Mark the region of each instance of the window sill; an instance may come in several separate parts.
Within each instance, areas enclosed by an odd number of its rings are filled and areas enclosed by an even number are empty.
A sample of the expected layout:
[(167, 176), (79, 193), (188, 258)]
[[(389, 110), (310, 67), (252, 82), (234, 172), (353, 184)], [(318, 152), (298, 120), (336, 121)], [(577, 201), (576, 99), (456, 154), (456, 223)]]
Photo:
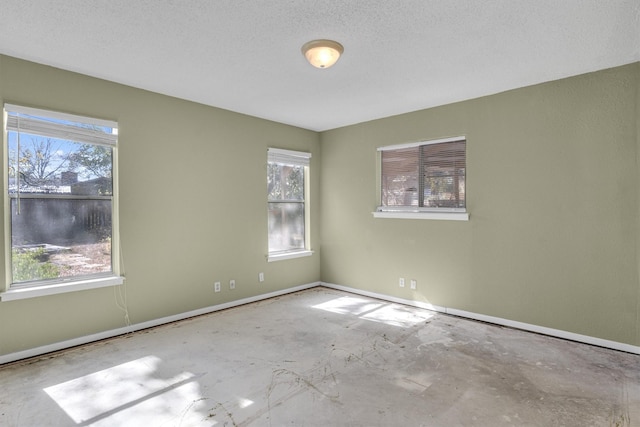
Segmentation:
[(310, 250), (303, 250), (299, 251), (274, 254), (268, 255), (267, 262), (272, 262), (309, 256), (313, 255), (314, 252)]
[(0, 294), (0, 298), (1, 302), (39, 297), (77, 291), (95, 289), (105, 287), (122, 285), (124, 282), (124, 277), (116, 276), (109, 276), (107, 277), (96, 278), (63, 283), (57, 283), (53, 284), (11, 289)]
[(469, 221), (469, 212), (438, 212), (416, 211), (377, 211), (372, 213), (374, 218), (407, 219), (417, 219), (440, 220)]

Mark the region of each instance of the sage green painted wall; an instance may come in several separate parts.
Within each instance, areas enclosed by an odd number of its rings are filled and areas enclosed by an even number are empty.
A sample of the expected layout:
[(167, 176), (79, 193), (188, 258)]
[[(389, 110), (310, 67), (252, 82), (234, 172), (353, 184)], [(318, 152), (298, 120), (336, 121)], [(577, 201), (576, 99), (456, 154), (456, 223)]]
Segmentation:
[[(639, 82), (636, 89), (637, 98), (635, 111), (636, 115), (637, 148), (636, 149), (636, 164), (640, 166), (640, 65), (638, 65), (636, 73)], [(636, 303), (636, 342), (640, 344), (640, 279), (638, 282), (638, 289)], [(638, 171), (636, 175), (637, 182), (636, 194), (637, 192), (638, 212), (640, 213), (640, 171)], [(637, 241), (636, 254), (636, 260), (640, 276), (640, 234), (635, 241)], [(637, 229), (640, 230), (640, 214), (637, 217)]]
[[(640, 261), (640, 172), (638, 168), (640, 136), (640, 63), (329, 131), (321, 134), (205, 106), (0, 55), (0, 101), (116, 120), (119, 124), (120, 229), (129, 313), (132, 324), (320, 280), (386, 294), (636, 345), (640, 345)], [(376, 146), (457, 135), (467, 135), (469, 222), (374, 219), (371, 214), (376, 205)], [(0, 354), (7, 354), (125, 326), (124, 314), (115, 304), (115, 287), (0, 303)], [(311, 152), (311, 238), (315, 256), (273, 263), (266, 263), (266, 148), (271, 146)], [(398, 277), (418, 280), (418, 291), (398, 288)], [(223, 291), (216, 295), (212, 289), (214, 280), (223, 282)], [(226, 286), (232, 277), (239, 284), (234, 292)], [(263, 270), (267, 280), (259, 285), (256, 275)]]
[[(0, 55), (0, 101), (114, 120), (119, 122), (120, 234), (129, 314), (133, 324), (221, 303), (319, 281), (319, 135), (313, 132), (197, 104)], [(125, 326), (124, 313), (116, 306), (114, 287), (0, 303), (0, 354), (7, 354)], [(266, 152), (268, 146), (311, 152), (311, 243), (316, 252), (312, 257), (267, 263)], [(222, 281), (222, 293), (213, 293), (213, 281)], [(233, 278), (238, 285), (234, 291), (228, 290), (228, 281)], [(265, 283), (258, 283), (258, 272), (265, 272)]]
[[(337, 129), (322, 133), (321, 239), (322, 243), (321, 273), (323, 281), (388, 295), (503, 318), (639, 346), (640, 342), (638, 312), (640, 293), (638, 274), (638, 142), (639, 64), (633, 64), (462, 102)], [(376, 184), (377, 147), (458, 135), (467, 136), (467, 207), (471, 217), (469, 222), (372, 218), (378, 191)], [(418, 291), (398, 287), (399, 277), (418, 280)]]

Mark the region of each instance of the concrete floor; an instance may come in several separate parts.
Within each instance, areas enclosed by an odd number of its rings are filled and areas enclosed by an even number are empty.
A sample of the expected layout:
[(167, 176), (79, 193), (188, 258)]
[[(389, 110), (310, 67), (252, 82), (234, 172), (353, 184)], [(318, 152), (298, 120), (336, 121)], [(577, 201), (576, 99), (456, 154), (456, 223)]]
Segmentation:
[(0, 369), (0, 426), (15, 426), (425, 426), (640, 426), (640, 356), (633, 355), (467, 320), (323, 288), (316, 288), (61, 352), (35, 360), (7, 365)]

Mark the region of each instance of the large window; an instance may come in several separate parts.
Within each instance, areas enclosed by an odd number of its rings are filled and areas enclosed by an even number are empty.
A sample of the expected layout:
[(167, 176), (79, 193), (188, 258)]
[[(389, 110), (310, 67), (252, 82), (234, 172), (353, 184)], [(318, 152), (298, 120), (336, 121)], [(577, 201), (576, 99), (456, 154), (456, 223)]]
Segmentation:
[(446, 139), (391, 146), (380, 148), (381, 169), (380, 204), (377, 212), (452, 213), (466, 213), (466, 141), (464, 136)]
[(114, 163), (117, 140), (117, 123), (113, 122), (6, 104), (5, 108), (6, 136), (6, 166), (7, 197), (6, 218), (9, 255), (7, 259), (10, 290), (39, 287), (72, 282), (98, 280), (115, 276), (114, 259), (114, 224), (116, 216), (114, 206)]
[(268, 206), (268, 235), (269, 261), (283, 258), (310, 254), (308, 242), (308, 231), (307, 188), (309, 161), (312, 154), (301, 152), (269, 148), (268, 153), (267, 182)]

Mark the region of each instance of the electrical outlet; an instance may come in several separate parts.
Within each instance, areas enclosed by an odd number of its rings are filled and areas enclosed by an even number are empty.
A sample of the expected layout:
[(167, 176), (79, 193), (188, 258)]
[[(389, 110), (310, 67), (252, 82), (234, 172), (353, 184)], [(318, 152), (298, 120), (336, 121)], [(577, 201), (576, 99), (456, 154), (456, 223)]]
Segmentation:
[(214, 291), (216, 292), (220, 292), (221, 290), (221, 283), (219, 282), (215, 282), (214, 287)]
[(235, 289), (236, 284), (234, 279), (231, 279), (229, 283), (229, 287), (231, 290)]
[(259, 274), (259, 282), (264, 282), (264, 274), (265, 273), (261, 272)]
[(399, 278), (399, 286), (401, 287), (405, 287), (405, 279), (403, 278)]
[(410, 286), (412, 290), (416, 290), (417, 288), (417, 281), (412, 279), (410, 283)]

